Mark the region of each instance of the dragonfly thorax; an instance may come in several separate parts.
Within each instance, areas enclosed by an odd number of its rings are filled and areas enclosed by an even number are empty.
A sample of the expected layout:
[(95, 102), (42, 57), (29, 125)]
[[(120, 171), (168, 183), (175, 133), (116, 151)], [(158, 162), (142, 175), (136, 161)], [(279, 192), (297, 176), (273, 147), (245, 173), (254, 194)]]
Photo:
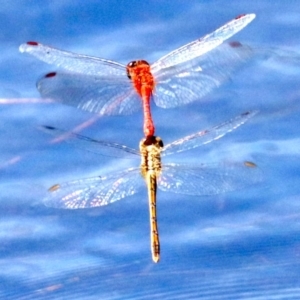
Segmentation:
[(151, 93), (154, 88), (154, 79), (150, 69), (150, 66), (148, 62), (144, 60), (136, 60), (138, 61), (133, 61), (128, 64), (126, 68), (127, 73), (127, 77), (131, 80), (137, 93), (142, 97), (144, 93), (142, 89), (146, 88)]
[(161, 138), (159, 137), (151, 136), (141, 140), (140, 144), (141, 162), (141, 170), (143, 177), (145, 177), (147, 173), (150, 171), (154, 172), (158, 176), (161, 170), (161, 152), (163, 148), (163, 142)]

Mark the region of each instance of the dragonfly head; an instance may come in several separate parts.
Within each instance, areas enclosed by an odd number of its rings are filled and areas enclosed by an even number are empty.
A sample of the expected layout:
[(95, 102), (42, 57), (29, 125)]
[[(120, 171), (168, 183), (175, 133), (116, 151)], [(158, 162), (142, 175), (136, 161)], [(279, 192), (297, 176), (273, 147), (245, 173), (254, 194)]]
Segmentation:
[(143, 60), (134, 60), (136, 61), (132, 61), (128, 63), (126, 68), (127, 72), (127, 77), (130, 79), (132, 79), (131, 71), (135, 70), (138, 67), (143, 67), (145, 66), (150, 67), (150, 65), (147, 61)]
[(147, 137), (143, 139), (142, 139), (141, 143), (145, 146), (155, 145), (156, 146), (160, 148), (163, 148), (163, 142), (161, 138), (156, 136), (149, 136)]

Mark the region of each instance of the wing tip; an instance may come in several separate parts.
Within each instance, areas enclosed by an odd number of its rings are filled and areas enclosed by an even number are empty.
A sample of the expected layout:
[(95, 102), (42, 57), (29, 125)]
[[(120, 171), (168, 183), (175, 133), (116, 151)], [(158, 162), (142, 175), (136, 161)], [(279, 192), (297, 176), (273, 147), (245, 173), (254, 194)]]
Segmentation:
[(24, 43), (19, 46), (19, 51), (22, 53), (26, 52), (30, 52), (30, 50), (34, 47), (38, 46), (40, 44), (37, 42), (33, 41), (29, 41), (25, 43)]
[(251, 110), (247, 111), (241, 114), (243, 116), (253, 117), (255, 115), (260, 111), (258, 110)]
[(235, 16), (235, 20), (242, 19), (247, 20), (246, 24), (250, 23), (252, 21), (256, 18), (256, 14), (254, 13), (250, 13), (248, 14), (241, 14), (236, 17)]

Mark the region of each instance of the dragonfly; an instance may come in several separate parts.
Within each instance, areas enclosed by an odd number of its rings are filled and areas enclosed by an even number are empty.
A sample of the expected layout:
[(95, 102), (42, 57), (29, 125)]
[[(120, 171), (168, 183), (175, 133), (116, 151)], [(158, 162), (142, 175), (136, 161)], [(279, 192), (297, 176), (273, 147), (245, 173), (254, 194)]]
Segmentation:
[[(156, 136), (144, 137), (140, 142), (140, 149), (136, 150), (121, 144), (97, 140), (74, 133), (68, 133), (67, 141), (86, 149), (103, 155), (115, 153), (127, 158), (141, 158), (140, 167), (134, 167), (105, 176), (99, 176), (71, 181), (66, 183), (56, 184), (49, 188), (49, 193), (44, 200), (45, 206), (64, 209), (78, 209), (89, 208), (107, 205), (142, 191), (147, 186), (150, 216), (150, 230), (152, 259), (156, 264), (160, 258), (160, 245), (157, 221), (156, 200), (157, 189), (164, 191), (193, 196), (214, 195), (239, 189), (260, 181), (262, 176), (259, 169), (252, 161), (205, 164), (186, 164), (162, 163), (162, 158), (172, 154), (178, 153), (199, 147), (218, 139), (242, 125), (255, 115), (257, 111), (244, 113), (232, 119), (210, 129), (197, 132), (172, 142), (164, 146), (161, 138)], [(65, 131), (52, 127), (47, 126), (42, 129), (55, 136), (66, 135)]]
[(253, 52), (250, 47), (237, 42), (222, 43), (247, 26), (255, 18), (255, 14), (245, 14), (237, 17), (216, 30), (169, 53), (150, 65), (147, 61), (141, 59), (129, 62), (127, 66), (110, 60), (64, 51), (32, 41), (20, 45), (19, 50), (28, 53), (49, 64), (53, 64), (65, 70), (48, 73), (38, 80), (37, 87), (42, 97), (79, 108), (94, 113), (102, 115), (127, 115), (137, 111), (142, 107), (144, 119), (143, 131), (145, 136), (154, 136), (155, 129), (150, 106), (151, 98), (159, 108), (171, 108), (190, 103), (203, 97), (227, 79), (232, 71), (252, 56)]

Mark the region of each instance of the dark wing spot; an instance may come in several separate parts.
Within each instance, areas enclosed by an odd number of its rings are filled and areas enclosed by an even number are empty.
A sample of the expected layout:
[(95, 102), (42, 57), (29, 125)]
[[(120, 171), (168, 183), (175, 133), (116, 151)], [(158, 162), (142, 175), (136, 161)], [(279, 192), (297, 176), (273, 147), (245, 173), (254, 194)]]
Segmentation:
[(43, 77), (48, 78), (54, 77), (58, 74), (56, 72), (51, 72), (47, 74)]
[(58, 184), (56, 184), (54, 185), (48, 189), (49, 192), (53, 192), (58, 190), (59, 188), (60, 190), (60, 185)]
[(44, 125), (45, 126), (41, 126), (44, 128), (49, 130), (53, 130), (56, 128), (52, 126)]
[(249, 161), (245, 161), (244, 164), (246, 167), (253, 168), (257, 167), (258, 166), (254, 163)]
[(238, 15), (235, 19), (239, 19), (245, 16), (247, 14), (240, 14), (242, 15)]
[(30, 41), (26, 43), (29, 45), (34, 46), (38, 46), (38, 43), (34, 41)]
[(232, 41), (228, 44), (233, 48), (237, 48), (242, 47), (242, 44), (240, 42), (236, 41)]
[(248, 112), (245, 112), (240, 115), (245, 116), (246, 116), (250, 114), (250, 112), (246, 111)]

